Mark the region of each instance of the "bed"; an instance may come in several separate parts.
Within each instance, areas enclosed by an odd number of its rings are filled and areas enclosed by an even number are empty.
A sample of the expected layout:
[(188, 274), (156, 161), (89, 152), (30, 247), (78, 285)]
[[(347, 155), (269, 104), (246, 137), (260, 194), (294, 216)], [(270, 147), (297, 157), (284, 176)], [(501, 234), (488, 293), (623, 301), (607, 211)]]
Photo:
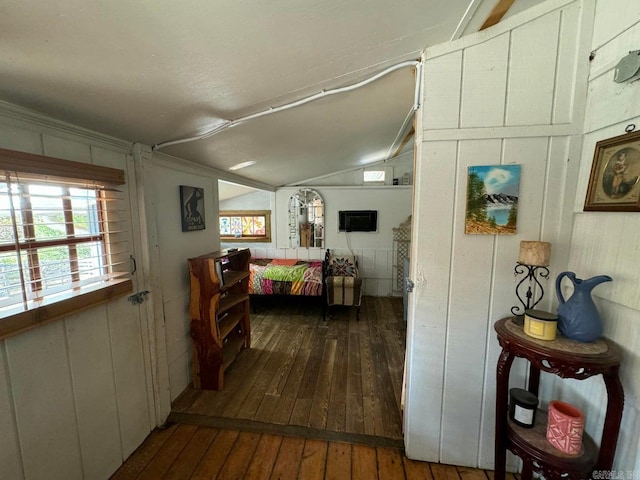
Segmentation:
[(323, 295), (323, 262), (319, 260), (312, 260), (308, 261), (292, 259), (263, 259), (251, 258), (250, 263), (249, 293), (253, 295), (290, 295), (319, 297)]

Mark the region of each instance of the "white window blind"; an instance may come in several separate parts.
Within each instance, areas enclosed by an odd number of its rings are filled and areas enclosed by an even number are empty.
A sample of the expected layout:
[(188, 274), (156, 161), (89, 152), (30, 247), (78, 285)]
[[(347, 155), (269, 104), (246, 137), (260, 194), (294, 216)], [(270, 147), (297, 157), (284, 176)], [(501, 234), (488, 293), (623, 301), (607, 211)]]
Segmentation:
[(51, 177), (47, 175), (0, 170), (0, 273), (0, 317), (37, 307), (44, 301), (55, 301), (57, 297), (67, 298), (87, 285), (97, 285), (119, 277), (128, 276), (129, 262), (129, 220), (124, 194), (97, 181), (72, 178)]

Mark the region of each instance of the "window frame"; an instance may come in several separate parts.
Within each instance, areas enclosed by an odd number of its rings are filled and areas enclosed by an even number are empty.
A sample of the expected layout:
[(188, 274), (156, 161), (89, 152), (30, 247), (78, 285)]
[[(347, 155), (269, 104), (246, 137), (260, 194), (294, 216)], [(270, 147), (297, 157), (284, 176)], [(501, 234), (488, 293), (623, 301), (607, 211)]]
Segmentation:
[(237, 237), (229, 235), (224, 235), (220, 233), (220, 219), (218, 226), (218, 230), (221, 242), (226, 242), (241, 243), (252, 242), (271, 243), (271, 210), (223, 210), (219, 212), (219, 218), (224, 217), (248, 217), (265, 216), (265, 236), (247, 236)]
[[(91, 283), (77, 282), (70, 282), (70, 288), (64, 291), (40, 296), (35, 299), (24, 300), (25, 289), (30, 290), (28, 283), (22, 283), (22, 302), (0, 314), (0, 340), (54, 321), (126, 294), (133, 291), (133, 282), (129, 275), (111, 278), (107, 274), (105, 279)], [(17, 173), (33, 178), (41, 177), (52, 183), (68, 184), (74, 182), (99, 185), (98, 191), (117, 186), (126, 184), (124, 171), (119, 169), (0, 148), (0, 170), (10, 175)], [(100, 232), (105, 251), (109, 249), (108, 232)], [(73, 242), (62, 242), (67, 245)]]

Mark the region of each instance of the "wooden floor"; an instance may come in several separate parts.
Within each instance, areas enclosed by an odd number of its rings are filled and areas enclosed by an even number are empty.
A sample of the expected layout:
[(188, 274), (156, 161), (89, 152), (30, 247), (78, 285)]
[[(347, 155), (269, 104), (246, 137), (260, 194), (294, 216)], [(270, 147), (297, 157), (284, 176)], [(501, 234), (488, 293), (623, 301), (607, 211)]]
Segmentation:
[[(408, 460), (399, 449), (273, 435), (182, 424), (175, 424), (164, 430), (155, 430), (118, 471), (112, 476), (112, 480), (156, 479), (217, 479), (221, 480), (244, 479), (324, 479), (347, 480), (352, 479), (375, 480), (416, 479), (429, 480), (491, 480), (493, 472)], [(507, 479), (514, 480), (513, 476), (507, 474)]]
[(366, 297), (363, 303), (360, 321), (356, 321), (355, 310), (337, 310), (328, 322), (322, 322), (321, 307), (305, 302), (290, 302), (261, 307), (252, 317), (253, 337), (252, 348), (246, 351), (227, 372), (224, 391), (204, 392), (188, 389), (174, 404), (168, 428), (155, 430), (114, 475), (111, 480), (144, 479), (339, 479), (374, 479), (493, 480), (492, 472), (409, 460), (403, 455), (400, 407), (400, 394), (404, 356), (405, 327), (401, 299)]
[[(336, 439), (387, 446), (402, 445), (402, 430), (400, 400), (404, 360), (406, 327), (403, 317), (401, 298), (377, 297), (364, 297), (358, 322), (355, 308), (339, 308), (332, 310), (332, 316), (327, 322), (323, 322), (321, 305), (306, 299), (281, 299), (270, 297), (266, 303), (254, 302), (258, 312), (251, 315), (252, 347), (241, 354), (226, 372), (223, 391), (202, 391), (189, 388), (174, 402), (170, 419), (176, 422), (317, 438), (328, 440)], [(340, 436), (327, 436), (325, 432), (338, 432)], [(387, 443), (374, 439), (388, 439)]]

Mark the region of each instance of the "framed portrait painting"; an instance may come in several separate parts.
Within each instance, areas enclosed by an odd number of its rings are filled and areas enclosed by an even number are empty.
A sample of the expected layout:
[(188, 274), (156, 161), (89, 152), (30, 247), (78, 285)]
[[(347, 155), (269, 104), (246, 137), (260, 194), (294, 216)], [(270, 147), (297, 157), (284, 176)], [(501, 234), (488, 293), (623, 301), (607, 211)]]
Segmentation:
[(640, 211), (640, 131), (629, 133), (597, 142), (596, 144), (585, 204), (584, 211)]
[(181, 215), (182, 227), (182, 232), (196, 231), (205, 229), (204, 196), (204, 189), (198, 187), (180, 186)]

